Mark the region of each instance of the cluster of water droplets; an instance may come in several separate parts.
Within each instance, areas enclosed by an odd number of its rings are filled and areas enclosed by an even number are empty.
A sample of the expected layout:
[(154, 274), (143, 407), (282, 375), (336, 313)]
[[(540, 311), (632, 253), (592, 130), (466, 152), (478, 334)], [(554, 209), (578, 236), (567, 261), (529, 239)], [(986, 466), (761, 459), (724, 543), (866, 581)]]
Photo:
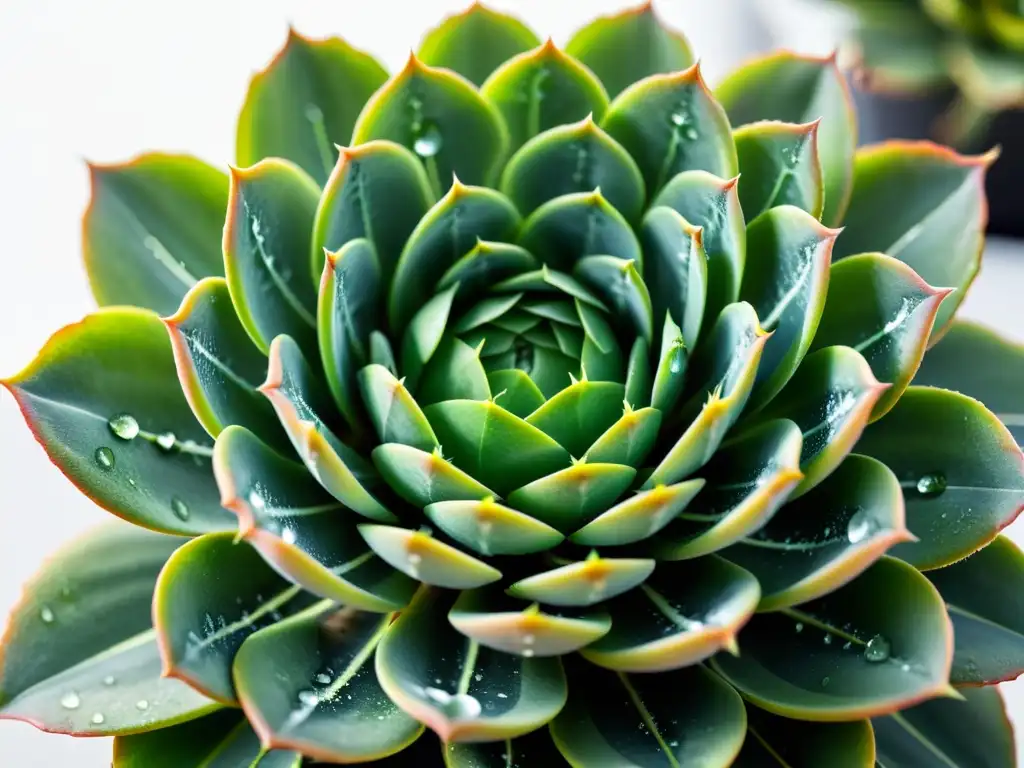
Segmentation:
[(416, 96), (411, 96), (408, 102), (411, 115), (410, 129), (413, 137), (413, 151), (420, 157), (425, 159), (436, 156), (441, 150), (443, 146), (443, 137), (438, 127), (434, 122), (424, 119), (423, 112), (423, 101)]

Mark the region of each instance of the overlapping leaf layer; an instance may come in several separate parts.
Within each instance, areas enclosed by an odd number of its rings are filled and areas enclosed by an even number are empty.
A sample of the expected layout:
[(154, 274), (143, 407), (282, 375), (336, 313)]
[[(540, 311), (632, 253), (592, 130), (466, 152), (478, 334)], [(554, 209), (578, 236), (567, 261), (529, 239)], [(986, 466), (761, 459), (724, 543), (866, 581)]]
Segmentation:
[(1011, 766), (1013, 743), (998, 694), (980, 686), (1017, 677), (1024, 666), (1024, 558), (1000, 533), (1024, 505), (1019, 349), (952, 318), (978, 268), (985, 220), (984, 176), (990, 158), (964, 157), (928, 143), (856, 148), (847, 88), (833, 61), (779, 54), (748, 65), (710, 91), (686, 40), (645, 7), (591, 23), (561, 50), (510, 18), (478, 5), (444, 22), (395, 76), (340, 40), (313, 42), (293, 34), (269, 68), (254, 79), (239, 124), (238, 167), (226, 176), (194, 159), (155, 154), (97, 169), (84, 233), (92, 284), (103, 308), (56, 334), (29, 367), (6, 383), (50, 458), (83, 492), (124, 520), (60, 552), (29, 587), (10, 622), (0, 669), (0, 714), (63, 733), (117, 736), (114, 766), (296, 766), (306, 761), (427, 766), (874, 766)]

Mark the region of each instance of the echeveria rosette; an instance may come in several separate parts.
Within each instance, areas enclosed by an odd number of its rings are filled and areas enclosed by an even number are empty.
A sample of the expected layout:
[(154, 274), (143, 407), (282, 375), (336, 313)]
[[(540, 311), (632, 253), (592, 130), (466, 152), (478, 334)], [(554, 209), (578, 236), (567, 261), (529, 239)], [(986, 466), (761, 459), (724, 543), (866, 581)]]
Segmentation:
[(477, 5), (441, 24), (396, 76), (341, 40), (309, 41), (295, 34), (250, 89), (239, 126), (238, 167), (224, 173), (190, 158), (153, 154), (96, 170), (85, 234), (91, 283), (103, 308), (55, 335), (27, 369), (6, 382), (47, 454), (86, 495), (125, 520), (70, 545), (30, 584), (8, 627), (0, 671), (0, 715), (73, 735), (116, 735), (114, 766), (296, 766), (305, 761), (406, 765), (863, 766), (977, 765), (1012, 766), (1012, 737), (994, 687), (1024, 670), (1023, 556), (1000, 532), (1023, 505), (1021, 350), (953, 316), (979, 265), (986, 211), (982, 180), (989, 162), (925, 143), (856, 148), (849, 94), (834, 61), (780, 54), (746, 65), (711, 92), (683, 35), (666, 28), (647, 6), (593, 22), (561, 49), (511, 18)]
[(874, 0), (825, 0), (847, 7), (855, 15), (856, 25), (851, 50), (856, 78), (868, 89), (886, 94), (907, 95), (932, 95), (951, 89), (957, 96), (953, 105), (933, 128), (938, 136), (956, 146), (977, 142), (989, 120), (997, 113), (1024, 107), (1024, 9), (1014, 0), (903, 0), (890, 2)]

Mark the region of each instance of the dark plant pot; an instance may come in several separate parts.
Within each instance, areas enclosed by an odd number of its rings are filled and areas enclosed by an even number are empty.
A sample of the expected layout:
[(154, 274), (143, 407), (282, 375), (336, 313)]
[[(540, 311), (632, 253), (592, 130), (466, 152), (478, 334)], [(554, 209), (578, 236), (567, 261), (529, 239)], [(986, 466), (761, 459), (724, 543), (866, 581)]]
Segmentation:
[[(1024, 239), (1024, 198), (1021, 181), (1024, 176), (1024, 110), (1010, 110), (998, 114), (980, 134), (965, 145), (956, 147), (958, 151), (968, 154), (981, 154), (998, 145), (1001, 149), (1000, 156), (988, 171), (986, 189), (990, 209), (988, 233)], [(859, 120), (859, 140), (861, 144), (869, 144), (891, 139), (927, 139), (943, 142), (936, 130), (942, 117), (951, 107), (954, 96), (953, 90), (915, 97), (891, 95), (869, 91), (853, 83), (852, 87)]]

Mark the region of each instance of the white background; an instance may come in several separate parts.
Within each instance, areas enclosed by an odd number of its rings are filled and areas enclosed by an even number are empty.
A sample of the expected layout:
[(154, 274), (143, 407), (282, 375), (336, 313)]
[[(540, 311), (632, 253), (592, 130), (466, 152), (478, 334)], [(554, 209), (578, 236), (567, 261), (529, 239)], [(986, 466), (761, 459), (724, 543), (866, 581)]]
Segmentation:
[[(80, 220), (89, 196), (84, 160), (116, 161), (149, 149), (190, 152), (217, 165), (233, 161), (234, 121), (251, 74), (266, 63), (284, 40), (288, 23), (312, 37), (339, 34), (379, 57), (392, 71), (399, 67), (423, 32), (448, 13), (463, 10), (466, 2), (449, 0), (181, 0), (162, 4), (125, 0), (0, 0), (0, 377), (12, 375), (28, 362), (51, 333), (93, 308), (80, 259)], [(105, 516), (52, 467), (25, 427), (12, 399), (4, 392), (0, 400), (0, 610), (5, 613), (16, 601), (20, 587), (49, 552)], [(689, 33), (712, 83), (763, 44), (753, 0), (654, 0), (664, 19)], [(964, 314), (991, 322), (1013, 337), (1024, 338), (1017, 310), (1024, 281), (1024, 247), (994, 243), (986, 265), (965, 306)], [(48, 736), (19, 723), (0, 722), (0, 766), (43, 768), (66, 764), (89, 768), (109, 765), (109, 741)], [(538, 32), (564, 44), (573, 30), (593, 15), (621, 9), (620, 0), (493, 0), (494, 7), (514, 11)], [(795, 0), (756, 0), (775, 9), (773, 30), (786, 45), (818, 53), (831, 48), (830, 28), (804, 9), (785, 15)], [(1024, 695), (1010, 684), (1011, 710), (1016, 722), (1024, 722)], [(1024, 527), (1010, 529), (1020, 542)]]

